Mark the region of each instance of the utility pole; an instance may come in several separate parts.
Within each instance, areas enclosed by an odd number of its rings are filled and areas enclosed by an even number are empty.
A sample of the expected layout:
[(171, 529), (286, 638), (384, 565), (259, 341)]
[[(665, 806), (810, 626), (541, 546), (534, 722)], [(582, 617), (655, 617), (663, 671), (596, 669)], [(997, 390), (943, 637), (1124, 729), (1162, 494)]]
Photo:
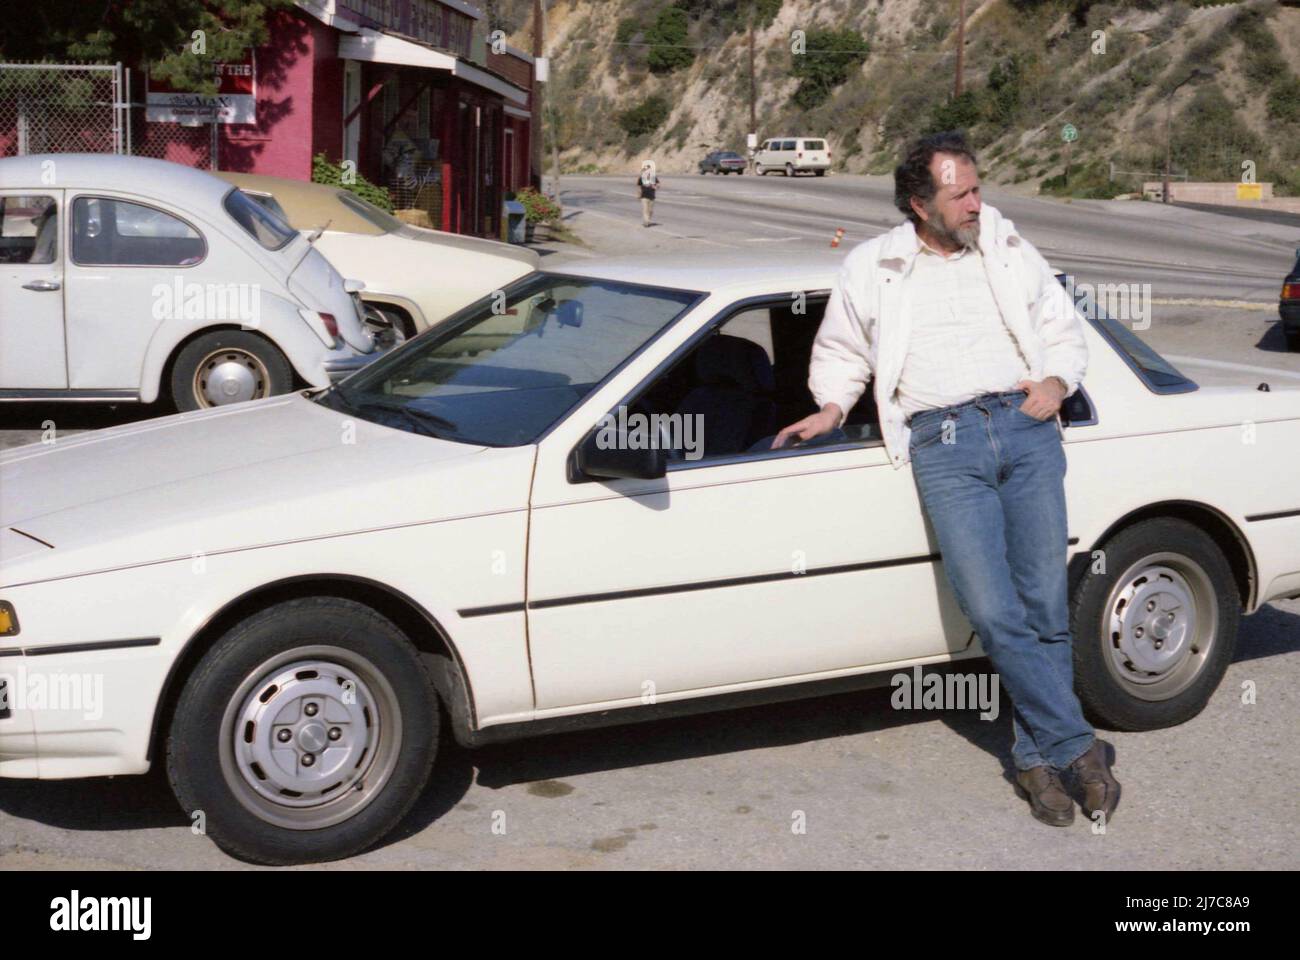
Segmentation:
[(751, 3), (749, 14), (748, 32), (749, 100), (749, 132), (756, 133), (756, 89), (755, 56), (754, 11)]
[(965, 0), (959, 0), (959, 10), (956, 43), (956, 61), (955, 66), (954, 99), (961, 96), (962, 91), (964, 47), (964, 32), (966, 4)]
[[(560, 199), (560, 173), (558, 157), (558, 125), (555, 120), (553, 106), (549, 126), (551, 131), (552, 163), (552, 197), (562, 214), (562, 205)], [(541, 32), (543, 36), (543, 47), (545, 50), (545, 36), (547, 32), (546, 9), (546, 0), (534, 0), (541, 15)], [(548, 83), (551, 82), (551, 61), (548, 55), (547, 60), (547, 71)]]
[(544, 25), (542, 0), (533, 0), (532, 49), (534, 60), (534, 74), (532, 88), (530, 132), (530, 179), (540, 191), (543, 171), (543, 86), (536, 78), (536, 60), (543, 56), (544, 44)]

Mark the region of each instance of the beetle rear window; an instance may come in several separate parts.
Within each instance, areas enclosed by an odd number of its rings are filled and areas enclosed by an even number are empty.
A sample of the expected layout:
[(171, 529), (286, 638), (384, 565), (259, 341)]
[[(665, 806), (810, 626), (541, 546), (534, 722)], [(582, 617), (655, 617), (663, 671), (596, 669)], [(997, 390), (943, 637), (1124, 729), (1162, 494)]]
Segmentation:
[(244, 231), (254, 238), (264, 249), (275, 250), (281, 249), (299, 233), (284, 220), (254, 198), (238, 189), (233, 189), (224, 200), (225, 209)]

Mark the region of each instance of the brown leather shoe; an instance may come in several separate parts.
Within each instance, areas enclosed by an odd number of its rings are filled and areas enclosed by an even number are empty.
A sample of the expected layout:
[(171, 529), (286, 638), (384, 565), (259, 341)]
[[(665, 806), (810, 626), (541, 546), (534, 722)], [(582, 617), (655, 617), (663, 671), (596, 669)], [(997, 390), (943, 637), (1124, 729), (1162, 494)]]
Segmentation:
[(1103, 811), (1107, 824), (1111, 821), (1120, 798), (1121, 786), (1111, 772), (1115, 752), (1112, 744), (1096, 738), (1089, 750), (1070, 764), (1069, 771), (1083, 793), (1079, 804), (1090, 819), (1097, 810)]
[(1074, 820), (1074, 803), (1062, 784), (1057, 771), (1051, 766), (1041, 765), (1017, 773), (1015, 779), (1015, 789), (1018, 796), (1030, 802), (1032, 815), (1042, 822), (1055, 826), (1069, 826)]

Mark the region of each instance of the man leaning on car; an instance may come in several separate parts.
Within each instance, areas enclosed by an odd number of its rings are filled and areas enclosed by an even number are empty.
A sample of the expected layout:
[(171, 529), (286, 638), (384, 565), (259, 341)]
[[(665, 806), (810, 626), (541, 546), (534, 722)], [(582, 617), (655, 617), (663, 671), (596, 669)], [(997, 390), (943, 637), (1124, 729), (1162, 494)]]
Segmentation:
[(1088, 363), (1081, 319), (1044, 258), (996, 209), (982, 203), (974, 155), (961, 132), (944, 132), (914, 141), (895, 173), (895, 203), (908, 220), (851, 251), (841, 271), (812, 349), (809, 386), (821, 411), (783, 429), (773, 445), (809, 439), (839, 427), (873, 378), (883, 437), (895, 469), (910, 461), (924, 510), (936, 534), (947, 579), (1013, 702), (1015, 784), (1039, 821), (1062, 827), (1074, 821), (1074, 804), (1060, 777), (1066, 770), (1076, 783), (1085, 815), (1112, 816), (1121, 790), (1110, 769), (1114, 748), (1096, 737), (1073, 690), (1072, 650), (1067, 595), (1066, 462), (1057, 415), (1063, 400), (1077, 389)]

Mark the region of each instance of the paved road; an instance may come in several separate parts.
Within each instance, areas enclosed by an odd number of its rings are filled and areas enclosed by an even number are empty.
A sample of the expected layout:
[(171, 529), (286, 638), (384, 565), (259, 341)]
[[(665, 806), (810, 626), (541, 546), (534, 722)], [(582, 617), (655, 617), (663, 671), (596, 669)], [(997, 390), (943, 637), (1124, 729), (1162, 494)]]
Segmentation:
[[(1004, 777), (1011, 734), (1007, 704), (992, 724), (969, 713), (892, 710), (888, 690), (521, 742), (468, 753), (451, 745), (440, 756), (434, 782), (396, 837), (369, 853), (329, 868), (941, 868), (1136, 869), (1295, 868), (1300, 865), (1300, 754), (1294, 744), (1300, 710), (1300, 601), (1282, 601), (1244, 620), (1236, 659), (1205, 713), (1181, 727), (1145, 734), (1107, 734), (1117, 747), (1124, 802), (1104, 836), (1081, 819), (1069, 830), (1033, 822)], [(1288, 227), (1146, 204), (1056, 203), (990, 193), (988, 200), (1002, 207), (1057, 265), (1091, 282), (1151, 282), (1158, 298), (1203, 302), (1161, 304), (1146, 337), (1163, 350), (1300, 376), (1300, 355), (1281, 352), (1272, 300), (1291, 255)], [(848, 228), (845, 248), (896, 223), (887, 182), (878, 178), (766, 179), (668, 177), (656, 214), (661, 226), (644, 230), (627, 178), (564, 178), (569, 221), (592, 247), (548, 250), (548, 264), (603, 253), (730, 246), (769, 254), (827, 242), (838, 224)], [(0, 783), (0, 868), (243, 868), (190, 829), (159, 776), (110, 780)], [(61, 430), (87, 429), (158, 412), (69, 406), (0, 410), (0, 444), (38, 439), (42, 420), (53, 419)], [(1225, 308), (1229, 300), (1253, 301), (1260, 309)], [(1243, 683), (1258, 691), (1254, 704), (1242, 703)]]
[[(1210, 298), (1275, 304), (1282, 280), (1294, 260), (1300, 226), (1269, 223), (1185, 208), (1141, 202), (1105, 201), (1061, 201), (1026, 197), (987, 187), (983, 199), (1010, 217), (1055, 266), (1087, 282), (1150, 283), (1157, 298)], [(655, 206), (656, 231), (705, 256), (711, 246), (753, 250), (756, 255), (828, 245), (837, 227), (845, 228), (845, 249), (897, 225), (901, 216), (893, 205), (892, 178), (847, 175), (824, 177), (666, 176)], [(641, 232), (639, 204), (630, 178), (568, 176), (561, 179), (566, 212), (581, 211), (581, 218), (609, 220)], [(636, 237), (627, 237), (627, 245), (640, 244)]]

